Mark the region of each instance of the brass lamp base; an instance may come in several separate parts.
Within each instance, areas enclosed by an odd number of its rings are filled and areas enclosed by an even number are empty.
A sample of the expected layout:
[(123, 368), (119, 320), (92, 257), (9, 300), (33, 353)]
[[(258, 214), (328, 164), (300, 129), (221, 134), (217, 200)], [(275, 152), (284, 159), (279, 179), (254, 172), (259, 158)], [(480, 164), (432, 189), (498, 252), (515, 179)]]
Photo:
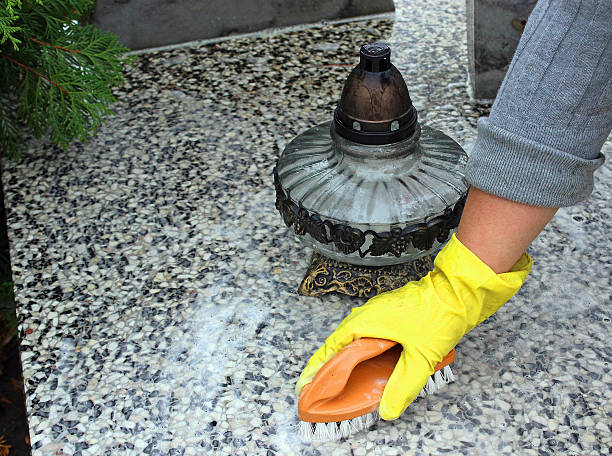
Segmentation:
[(319, 296), (333, 292), (341, 293), (351, 296), (370, 298), (380, 293), (400, 287), (413, 280), (418, 280), (424, 276), (433, 268), (434, 254), (425, 256), (414, 261), (396, 265), (386, 266), (364, 266), (340, 262), (326, 257), (316, 252), (314, 252), (307, 273), (298, 290), (299, 294), (306, 296)]

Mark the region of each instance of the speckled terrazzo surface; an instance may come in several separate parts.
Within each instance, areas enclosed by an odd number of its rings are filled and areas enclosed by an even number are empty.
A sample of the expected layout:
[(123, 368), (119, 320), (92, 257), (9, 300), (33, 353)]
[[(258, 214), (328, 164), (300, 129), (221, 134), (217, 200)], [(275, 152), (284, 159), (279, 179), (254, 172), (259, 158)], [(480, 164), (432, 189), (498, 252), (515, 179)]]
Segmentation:
[(525, 287), (507, 306), (461, 341), (454, 369), (458, 381), (435, 395), (416, 402), (394, 423), (382, 422), (346, 442), (305, 444), (297, 438), (294, 382), (308, 357), (357, 301), (345, 297), (305, 298), (294, 293), (310, 256), (290, 234), (275, 211), (271, 170), (282, 146), (297, 133), (329, 118), (361, 43), (387, 39), (424, 123), (442, 129), (468, 148), (474, 137), (478, 109), (471, 106), (465, 92), (466, 58), (464, 1), (398, 1), (395, 19), (326, 26), (268, 37), (237, 39), (209, 45), (141, 55), (128, 75), (129, 82), (118, 94), (117, 113), (89, 144), (75, 144), (63, 153), (40, 141), (20, 163), (4, 163), (4, 180), (17, 304), (23, 338), (22, 353), (31, 439), (35, 455), (204, 454), (250, 455), (545, 454), (609, 454), (612, 410), (609, 337), (612, 247), (612, 166), (609, 161), (597, 174), (596, 190), (587, 202), (561, 211), (531, 249), (536, 265)]

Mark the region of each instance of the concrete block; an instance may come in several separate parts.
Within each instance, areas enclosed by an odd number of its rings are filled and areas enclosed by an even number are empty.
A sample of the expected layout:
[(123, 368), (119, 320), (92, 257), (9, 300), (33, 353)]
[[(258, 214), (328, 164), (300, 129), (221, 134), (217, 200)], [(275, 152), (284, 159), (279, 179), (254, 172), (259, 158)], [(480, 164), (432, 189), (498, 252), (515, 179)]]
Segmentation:
[(393, 0), (280, 0), (264, 1), (242, 0), (97, 0), (94, 18), (95, 25), (119, 36), (121, 42), (132, 49), (141, 49), (233, 34), (251, 32), (269, 28), (336, 19), (383, 13), (394, 10)]
[(498, 89), (502, 82), (517, 46), (524, 26), (537, 0), (467, 0), (467, 24), (468, 40), (469, 74), (473, 97), (480, 100), (494, 99)]

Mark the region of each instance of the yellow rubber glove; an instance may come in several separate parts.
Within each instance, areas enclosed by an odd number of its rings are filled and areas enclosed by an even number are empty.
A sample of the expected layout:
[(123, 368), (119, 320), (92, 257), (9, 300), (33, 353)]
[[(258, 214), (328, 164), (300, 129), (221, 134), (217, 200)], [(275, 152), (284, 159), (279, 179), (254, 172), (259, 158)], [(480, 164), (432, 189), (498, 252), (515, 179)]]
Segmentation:
[(453, 235), (447, 244), (436, 256), (433, 271), (417, 282), (410, 282), (401, 288), (378, 295), (360, 307), (354, 308), (327, 339), (324, 345), (312, 356), (297, 382), (296, 391), (298, 396), (304, 385), (311, 382), (319, 368), (345, 346), (360, 337), (373, 337), (396, 341), (403, 346), (402, 354), (384, 390), (379, 409), (380, 416), (386, 420), (396, 419), (418, 395), (434, 371), (434, 367), (459, 341), (467, 333), (495, 312), (519, 290), (531, 269), (532, 260), (526, 252), (508, 273), (498, 274), (494, 272)]

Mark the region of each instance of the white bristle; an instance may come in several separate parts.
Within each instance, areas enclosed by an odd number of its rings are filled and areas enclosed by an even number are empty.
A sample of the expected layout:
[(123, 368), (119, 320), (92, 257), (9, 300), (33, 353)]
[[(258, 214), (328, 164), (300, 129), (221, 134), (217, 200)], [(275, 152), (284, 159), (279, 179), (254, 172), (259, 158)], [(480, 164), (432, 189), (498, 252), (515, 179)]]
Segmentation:
[(325, 423), (317, 423), (315, 431), (315, 438), (318, 440), (327, 440), (329, 439), (327, 431), (327, 424)]
[(377, 411), (375, 411), (364, 416), (366, 417), (365, 427), (369, 427), (375, 423), (379, 420), (380, 420), (380, 417)]
[(327, 434), (327, 430), (326, 423), (316, 423), (314, 431), (313, 438), (315, 440), (326, 440)]
[(435, 384), (430, 376), (428, 379), (426, 384), (424, 388), (427, 394), (432, 394), (436, 389)]
[(445, 383), (443, 379), (440, 371), (436, 371), (434, 374), (434, 382), (436, 386), (437, 389), (441, 388)]
[[(362, 431), (368, 428), (380, 419), (379, 412), (376, 411), (348, 420), (338, 422), (324, 423), (315, 423), (300, 421), (299, 428), (299, 434), (302, 439), (306, 441), (318, 440), (325, 441), (332, 441), (341, 439)], [(440, 371), (436, 371), (433, 375), (429, 377), (427, 383), (417, 397), (423, 397), (433, 393), (445, 385), (454, 381), (454, 376), (450, 366), (446, 366)]]
[(339, 423), (335, 422), (333, 422), (327, 424), (327, 432), (328, 440), (337, 440), (340, 433), (339, 430)]
[(313, 423), (303, 421), (299, 421), (299, 435), (302, 440), (312, 440), (313, 431), (312, 426), (313, 428)]
[(451, 366), (446, 366), (445, 368), (444, 366), (443, 373), (447, 384), (448, 383), (454, 382), (454, 376), (450, 367)]
[(300, 421), (299, 432), (301, 438), (308, 441), (312, 440), (333, 441), (365, 430), (380, 419), (377, 411), (348, 420), (338, 422), (326, 423), (313, 423)]
[(340, 432), (341, 437), (345, 437), (349, 436), (352, 432), (351, 423), (350, 425), (350, 420), (345, 420), (340, 422), (339, 432)]
[(351, 434), (359, 432), (362, 430), (362, 417), (360, 416), (353, 419), (349, 420), (348, 419), (351, 429)]

